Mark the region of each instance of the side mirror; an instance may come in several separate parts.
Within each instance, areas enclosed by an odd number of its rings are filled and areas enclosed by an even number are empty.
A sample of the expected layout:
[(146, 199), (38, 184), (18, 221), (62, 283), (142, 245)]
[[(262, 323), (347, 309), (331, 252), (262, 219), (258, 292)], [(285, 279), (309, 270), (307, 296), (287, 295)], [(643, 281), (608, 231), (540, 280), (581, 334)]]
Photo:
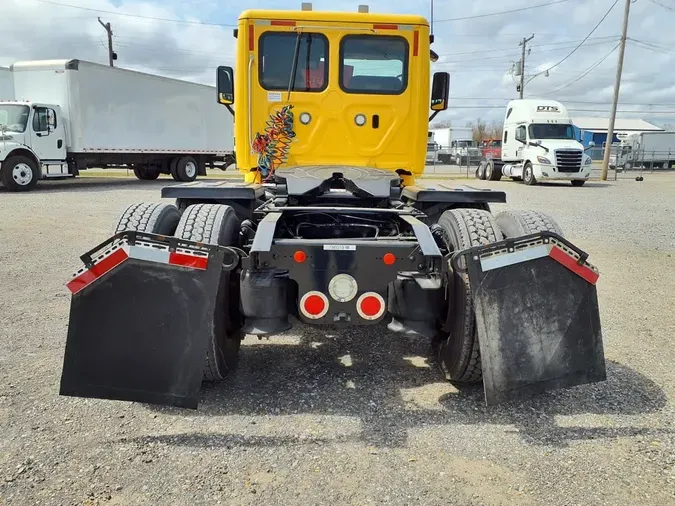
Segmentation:
[(228, 106), (234, 103), (234, 90), (233, 71), (232, 67), (222, 66), (217, 67), (217, 100), (219, 104)]
[(588, 145), (589, 148), (593, 148), (595, 147), (595, 143), (594, 141), (590, 141)]
[(431, 94), (431, 102), (430, 106), (431, 110), (437, 112), (446, 110), (448, 107), (449, 85), (450, 77), (448, 72), (436, 72), (433, 76), (433, 80)]

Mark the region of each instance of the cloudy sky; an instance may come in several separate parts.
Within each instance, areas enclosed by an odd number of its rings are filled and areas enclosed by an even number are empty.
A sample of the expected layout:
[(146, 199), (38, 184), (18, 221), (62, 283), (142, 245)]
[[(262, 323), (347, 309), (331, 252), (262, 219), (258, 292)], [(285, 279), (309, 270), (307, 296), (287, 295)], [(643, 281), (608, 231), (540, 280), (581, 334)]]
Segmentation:
[[(526, 64), (526, 97), (544, 97), (560, 100), (571, 109), (573, 116), (609, 116), (625, 0), (436, 0), (434, 11), (435, 50), (442, 58), (431, 68), (451, 72), (451, 108), (443, 116), (458, 126), (479, 117), (489, 120), (501, 119), (506, 100), (517, 97), (514, 75), (510, 72), (520, 56), (519, 40), (534, 34)], [(280, 0), (161, 0), (0, 0), (0, 66), (7, 66), (16, 61), (33, 59), (74, 58), (107, 63), (106, 35), (96, 18), (111, 22), (114, 34), (113, 42), (119, 58), (115, 65), (213, 85), (216, 65), (233, 63), (234, 41), (231, 31), (242, 8), (300, 8), (301, 0), (296, 5)], [(634, 0), (631, 7), (618, 117), (642, 118), (660, 125), (675, 123), (675, 13), (675, 0)], [(372, 12), (409, 12), (429, 16), (429, 0), (314, 0), (314, 9), (356, 10), (359, 3), (368, 3)], [(593, 33), (588, 35), (608, 11), (607, 16)], [(587, 35), (587, 41), (572, 53)]]

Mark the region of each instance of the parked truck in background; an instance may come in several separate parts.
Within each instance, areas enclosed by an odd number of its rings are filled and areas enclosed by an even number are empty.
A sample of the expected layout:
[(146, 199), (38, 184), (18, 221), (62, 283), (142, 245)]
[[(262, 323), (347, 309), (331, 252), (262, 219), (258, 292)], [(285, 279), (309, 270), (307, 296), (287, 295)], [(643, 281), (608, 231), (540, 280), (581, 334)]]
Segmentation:
[(444, 164), (458, 163), (456, 164), (464, 164), (471, 160), (478, 160), (480, 156), (480, 152), (475, 142), (472, 137), (472, 129), (467, 127), (448, 127), (446, 128), (436, 128), (429, 131), (431, 137), (437, 146), (437, 161)]
[(621, 167), (626, 170), (636, 167), (672, 168), (675, 161), (675, 132), (655, 131), (630, 134), (622, 138), (619, 149), (618, 159), (616, 163), (617, 167)]
[(522, 181), (529, 185), (535, 185), (538, 181), (551, 180), (561, 180), (570, 181), (573, 186), (582, 186), (591, 174), (592, 158), (586, 154), (583, 146), (576, 138), (572, 120), (565, 106), (558, 101), (531, 99), (511, 100), (507, 105), (502, 136), (501, 153), (499, 157), (487, 155), (481, 162), (476, 174), (479, 179), (498, 180), (503, 176)]
[(176, 181), (193, 181), (199, 175), (205, 175), (207, 165), (232, 162), (234, 153), (233, 120), (228, 111), (214, 104), (215, 87), (77, 60), (47, 60), (15, 63), (5, 75), (10, 74), (14, 97), (0, 97), (0, 125), (2, 140), (0, 147), (0, 182), (11, 191), (32, 190), (40, 179), (71, 177), (90, 167), (131, 167), (138, 179), (147, 180), (156, 179), (160, 173), (171, 174)]

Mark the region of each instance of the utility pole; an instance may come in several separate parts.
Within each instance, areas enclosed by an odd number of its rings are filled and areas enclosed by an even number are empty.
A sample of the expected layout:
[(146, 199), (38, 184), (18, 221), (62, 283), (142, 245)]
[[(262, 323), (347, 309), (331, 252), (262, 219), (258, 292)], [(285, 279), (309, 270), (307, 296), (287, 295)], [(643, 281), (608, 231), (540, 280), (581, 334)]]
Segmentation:
[(622, 34), (620, 44), (618, 61), (614, 91), (612, 108), (607, 135), (607, 139), (605, 143), (605, 149), (602, 167), (601, 178), (603, 181), (607, 180), (608, 167), (611, 151), (611, 147), (613, 139), (615, 122), (618, 103), (624, 56), (627, 34), (629, 12), (631, 0), (626, 0), (625, 5)]
[(520, 63), (520, 83), (519, 87), (520, 99), (523, 99), (525, 82), (524, 81), (525, 71), (525, 67), (526, 47), (527, 43), (534, 38), (534, 33), (531, 37), (527, 38), (523, 38), (520, 44), (518, 44), (522, 46), (522, 55)]
[(106, 30), (107, 34), (108, 42), (109, 64), (113, 68), (113, 60), (117, 59), (117, 56), (113, 50), (112, 43), (112, 36), (113, 34), (110, 23), (103, 23), (99, 16), (98, 21), (101, 25)]

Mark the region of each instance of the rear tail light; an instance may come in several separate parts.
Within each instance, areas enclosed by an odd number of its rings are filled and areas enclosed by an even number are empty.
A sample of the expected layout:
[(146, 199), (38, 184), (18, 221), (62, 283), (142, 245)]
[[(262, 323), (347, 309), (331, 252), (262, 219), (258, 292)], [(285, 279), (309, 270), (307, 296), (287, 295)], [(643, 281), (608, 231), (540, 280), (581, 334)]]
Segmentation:
[(300, 301), (300, 310), (307, 318), (314, 319), (319, 319), (325, 316), (328, 311), (329, 306), (328, 299), (323, 293), (316, 291), (311, 291), (304, 294)]
[(364, 319), (369, 320), (375, 320), (380, 318), (386, 310), (385, 301), (380, 294), (373, 292), (366, 292), (359, 297), (356, 304), (358, 314)]

